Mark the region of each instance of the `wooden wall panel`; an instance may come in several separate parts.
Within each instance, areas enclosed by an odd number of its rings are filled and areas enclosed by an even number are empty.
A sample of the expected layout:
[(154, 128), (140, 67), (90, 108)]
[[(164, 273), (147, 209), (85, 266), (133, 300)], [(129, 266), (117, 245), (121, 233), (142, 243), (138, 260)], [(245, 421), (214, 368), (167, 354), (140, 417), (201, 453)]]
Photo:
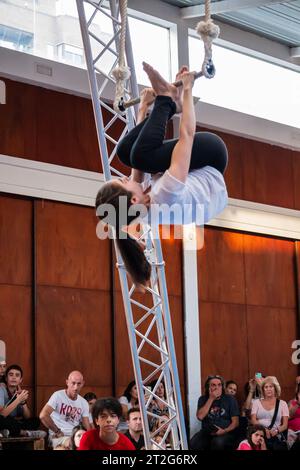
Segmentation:
[(200, 326), (201, 367), (202, 379), (203, 385), (208, 375), (219, 374), (226, 380), (232, 379), (243, 385), (248, 375), (248, 354), (247, 333), (246, 310), (245, 306), (241, 305), (217, 302), (200, 302), (199, 306)]
[(41, 88), (37, 88), (38, 102), (38, 106), (36, 115), (37, 123), (37, 159), (40, 161), (98, 172), (101, 170), (100, 158), (91, 101), (87, 99), (82, 98), (68, 94), (55, 92)]
[(161, 239), (162, 245), (163, 255), (165, 262), (165, 268), (166, 278), (168, 290), (169, 295), (178, 296), (183, 296), (183, 288), (182, 284), (183, 280), (182, 275), (182, 255), (182, 239), (174, 239), (174, 230), (171, 230), (171, 234), (170, 239)]
[(250, 376), (254, 376), (255, 371), (259, 371), (266, 375), (273, 375), (277, 377), (281, 386), (284, 390), (283, 400), (290, 400), (294, 392), (294, 379), (297, 374), (297, 366), (292, 363), (291, 357), (293, 351), (291, 347), (292, 343), (297, 337), (296, 315), (294, 309), (285, 309), (255, 306), (247, 306), (247, 313), (249, 360), (249, 364)]
[(294, 179), (293, 183), (295, 198), (295, 208), (296, 210), (300, 210), (300, 183), (299, 185), (300, 179), (300, 152), (293, 152), (293, 173)]
[(290, 150), (270, 145), (245, 138), (243, 166), (244, 195), (243, 199), (256, 202), (283, 207), (294, 208), (294, 190), (292, 158), (292, 151)]
[(97, 220), (95, 216), (94, 209), (67, 204), (45, 201), (36, 202), (37, 212), (37, 284), (107, 290), (110, 288), (110, 240), (99, 240), (96, 236), (96, 228)]
[(29, 200), (0, 195), (0, 202), (0, 284), (27, 285), (31, 285), (32, 279), (32, 202)]
[(6, 105), (1, 107), (0, 120), (0, 154), (10, 155), (16, 157), (24, 158), (36, 160), (36, 115), (37, 93), (37, 87), (30, 85), (17, 82), (2, 78), (6, 84)]
[(247, 292), (246, 295), (248, 305), (273, 306), (284, 308), (294, 308), (296, 304), (295, 277), (294, 268), (294, 243), (286, 240), (282, 240), (269, 237), (260, 237), (252, 235), (244, 235), (245, 267)]
[(38, 355), (36, 359), (37, 363), (37, 380), (38, 386), (55, 386), (59, 389), (63, 387), (69, 372), (75, 369), (83, 373), (87, 388), (100, 387), (106, 390), (112, 388), (112, 381), (111, 318), (110, 297), (109, 293), (85, 290), (49, 287), (39, 287), (37, 299), (37, 314), (36, 327)]
[(22, 368), (24, 372), (24, 385), (29, 386), (33, 384), (34, 361), (33, 348), (33, 332), (32, 309), (32, 294), (31, 287), (0, 285), (0, 337), (6, 344), (7, 364), (19, 364)]
[(224, 175), (228, 193), (230, 198), (243, 199), (243, 191), (244, 185), (242, 164), (244, 156), (244, 143), (243, 139), (227, 134), (216, 132), (224, 141), (227, 147), (228, 151), (228, 165)]
[(243, 238), (240, 234), (232, 232), (213, 229), (206, 227), (204, 231), (204, 245), (203, 249), (198, 251), (198, 277), (199, 295), (202, 301), (211, 301), (220, 302), (239, 303), (243, 304), (245, 301), (245, 282), (243, 252)]

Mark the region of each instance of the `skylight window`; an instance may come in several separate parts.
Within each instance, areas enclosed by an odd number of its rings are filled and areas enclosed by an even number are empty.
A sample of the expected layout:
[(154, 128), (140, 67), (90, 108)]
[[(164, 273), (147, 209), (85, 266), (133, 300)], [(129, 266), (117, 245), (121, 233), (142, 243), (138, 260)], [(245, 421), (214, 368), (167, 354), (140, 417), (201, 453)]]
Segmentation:
[[(202, 101), (218, 106), (294, 127), (300, 128), (300, 73), (269, 62), (222, 47), (213, 45), (213, 59), (216, 69), (216, 76), (210, 80), (202, 78), (196, 81), (194, 88), (194, 94), (200, 97)], [(204, 54), (202, 40), (189, 36), (189, 56), (191, 69), (199, 71), (201, 68)]]

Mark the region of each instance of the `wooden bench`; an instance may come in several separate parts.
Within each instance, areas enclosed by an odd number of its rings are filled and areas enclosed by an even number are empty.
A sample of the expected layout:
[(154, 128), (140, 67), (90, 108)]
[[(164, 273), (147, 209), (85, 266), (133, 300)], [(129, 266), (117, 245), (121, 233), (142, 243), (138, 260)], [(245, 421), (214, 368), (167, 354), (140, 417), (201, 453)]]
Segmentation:
[(45, 443), (44, 438), (21, 437), (9, 437), (5, 438), (4, 437), (0, 438), (0, 448), (2, 448), (2, 450), (44, 450), (45, 448)]

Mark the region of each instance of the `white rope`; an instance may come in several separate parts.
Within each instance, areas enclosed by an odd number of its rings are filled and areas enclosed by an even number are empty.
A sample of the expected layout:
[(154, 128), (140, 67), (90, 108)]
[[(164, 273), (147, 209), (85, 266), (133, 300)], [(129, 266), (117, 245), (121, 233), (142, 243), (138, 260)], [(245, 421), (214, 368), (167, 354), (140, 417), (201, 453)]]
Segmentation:
[(114, 110), (120, 114), (119, 103), (124, 97), (124, 94), (126, 82), (130, 77), (130, 69), (125, 64), (125, 50), (126, 36), (127, 14), (127, 0), (119, 0), (121, 20), (120, 46), (119, 51), (119, 62), (118, 66), (112, 71), (112, 75), (113, 75), (116, 81), (116, 88), (114, 104)]
[[(210, 0), (205, 0), (205, 21), (200, 21), (197, 25), (196, 30), (199, 35), (203, 41), (204, 45), (205, 55), (204, 60), (202, 66), (202, 72), (206, 78), (212, 78), (214, 75), (214, 68), (212, 62), (212, 42), (219, 36), (220, 32), (220, 28), (215, 24), (211, 18), (211, 7)], [(208, 67), (212, 68), (213, 72), (207, 71)]]

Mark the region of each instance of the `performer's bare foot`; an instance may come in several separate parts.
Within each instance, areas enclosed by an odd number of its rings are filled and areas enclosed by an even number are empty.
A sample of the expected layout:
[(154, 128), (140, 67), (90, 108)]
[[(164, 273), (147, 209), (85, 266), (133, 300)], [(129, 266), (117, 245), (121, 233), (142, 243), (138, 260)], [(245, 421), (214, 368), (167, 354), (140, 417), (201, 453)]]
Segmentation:
[(145, 62), (143, 62), (143, 67), (148, 76), (151, 83), (153, 89), (156, 95), (170, 96), (176, 104), (176, 112), (181, 112), (181, 107), (180, 97), (177, 88), (173, 85), (168, 82), (160, 75), (158, 71), (151, 66)]

